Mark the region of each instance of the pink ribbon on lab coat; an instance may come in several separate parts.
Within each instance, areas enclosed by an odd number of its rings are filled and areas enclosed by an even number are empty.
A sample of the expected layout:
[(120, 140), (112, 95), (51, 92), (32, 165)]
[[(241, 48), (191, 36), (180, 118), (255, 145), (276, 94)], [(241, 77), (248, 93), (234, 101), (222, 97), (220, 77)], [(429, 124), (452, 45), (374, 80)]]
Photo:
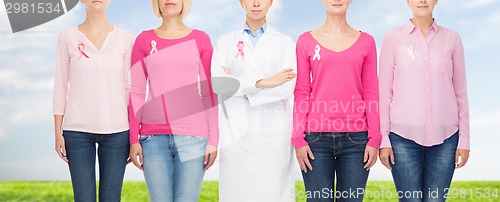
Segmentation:
[(237, 45), (238, 51), (238, 52), (235, 57), (237, 60), (240, 55), (241, 55), (243, 61), (245, 59), (245, 55), (243, 51), (243, 50), (245, 46), (244, 42), (243, 41), (239, 41)]

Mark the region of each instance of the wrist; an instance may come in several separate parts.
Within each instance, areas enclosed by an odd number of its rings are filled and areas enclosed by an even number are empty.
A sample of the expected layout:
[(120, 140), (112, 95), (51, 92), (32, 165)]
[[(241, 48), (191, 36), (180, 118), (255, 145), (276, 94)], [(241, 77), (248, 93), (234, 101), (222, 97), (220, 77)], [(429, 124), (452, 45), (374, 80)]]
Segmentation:
[(263, 82), (260, 82), (264, 80), (262, 79), (260, 79), (256, 81), (255, 86), (257, 88), (262, 88), (264, 87), (260, 84)]

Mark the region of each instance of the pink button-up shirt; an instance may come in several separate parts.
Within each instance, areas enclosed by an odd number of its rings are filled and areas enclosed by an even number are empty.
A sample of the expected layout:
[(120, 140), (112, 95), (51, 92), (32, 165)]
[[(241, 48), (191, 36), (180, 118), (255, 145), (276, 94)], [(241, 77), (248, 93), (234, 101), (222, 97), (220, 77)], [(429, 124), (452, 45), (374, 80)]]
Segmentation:
[(130, 82), (129, 73), (133, 39), (129, 31), (116, 27), (107, 36), (99, 51), (76, 26), (61, 32), (57, 45), (57, 56), (53, 103), (53, 115), (64, 115), (63, 130), (69, 130), (101, 134), (121, 132), (129, 129), (127, 108)]
[(459, 138), (458, 149), (465, 149), (470, 150), (469, 112), (466, 81), (466, 76), (463, 45), (458, 33), (438, 25), (434, 22), (431, 26), (426, 36), (410, 21), (405, 25), (390, 31), (386, 34), (381, 50), (380, 59), (379, 85), (380, 105), (380, 117), (382, 138), (381, 147), (391, 147), (390, 141), (388, 137), (389, 133), (393, 132), (405, 138), (424, 146), (431, 146), (440, 144), (459, 130)]

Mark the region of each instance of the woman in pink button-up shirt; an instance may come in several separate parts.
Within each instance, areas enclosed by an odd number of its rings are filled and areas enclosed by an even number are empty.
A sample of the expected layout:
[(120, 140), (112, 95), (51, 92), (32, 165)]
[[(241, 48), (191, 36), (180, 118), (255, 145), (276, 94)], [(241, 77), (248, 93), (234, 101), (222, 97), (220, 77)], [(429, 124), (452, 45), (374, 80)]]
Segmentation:
[(99, 146), (97, 150), (99, 164), (99, 201), (119, 201), (121, 196), (121, 189), (129, 151), (129, 127), (127, 110), (129, 82), (128, 74), (130, 67), (132, 37), (129, 31), (110, 25), (106, 18), (106, 9), (111, 0), (94, 1), (90, 0), (79, 0), (86, 8), (87, 14), (85, 22), (80, 25), (61, 31), (57, 45), (57, 56), (53, 103), (53, 111), (55, 126), (55, 149), (61, 159), (68, 163), (71, 175), (75, 201), (96, 201), (95, 163), (96, 159), (96, 142)]
[(381, 50), (379, 80), (381, 128), (382, 139), (381, 143), (380, 158), (383, 164), (392, 171), (397, 190), (403, 193), (407, 191), (420, 194), (409, 196), (400, 196), (400, 201), (419, 199), (428, 200), (434, 197), (444, 201), (444, 196), (451, 182), (454, 170), (463, 167), (467, 162), (469, 155), (469, 114), (464, 56), (464, 51), (459, 34), (453, 31), (438, 25), (433, 17), (433, 10), (438, 0), (407, 0), (408, 4), (413, 12), (413, 18), (406, 24), (390, 31), (386, 34)]

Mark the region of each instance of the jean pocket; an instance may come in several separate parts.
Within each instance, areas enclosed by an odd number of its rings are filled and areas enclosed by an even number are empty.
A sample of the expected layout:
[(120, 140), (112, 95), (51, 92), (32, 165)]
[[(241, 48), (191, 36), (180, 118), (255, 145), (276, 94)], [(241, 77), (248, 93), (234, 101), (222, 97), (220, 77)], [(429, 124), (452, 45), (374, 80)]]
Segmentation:
[(367, 132), (361, 132), (357, 133), (349, 133), (347, 136), (350, 142), (357, 144), (361, 144), (366, 145), (368, 142), (368, 136)]
[(147, 143), (151, 138), (153, 138), (154, 135), (140, 135), (139, 138), (140, 145), (141, 144)]
[(319, 140), (321, 136), (320, 133), (306, 133), (306, 134), (305, 138), (304, 138), (306, 142), (311, 143), (313, 143)]

